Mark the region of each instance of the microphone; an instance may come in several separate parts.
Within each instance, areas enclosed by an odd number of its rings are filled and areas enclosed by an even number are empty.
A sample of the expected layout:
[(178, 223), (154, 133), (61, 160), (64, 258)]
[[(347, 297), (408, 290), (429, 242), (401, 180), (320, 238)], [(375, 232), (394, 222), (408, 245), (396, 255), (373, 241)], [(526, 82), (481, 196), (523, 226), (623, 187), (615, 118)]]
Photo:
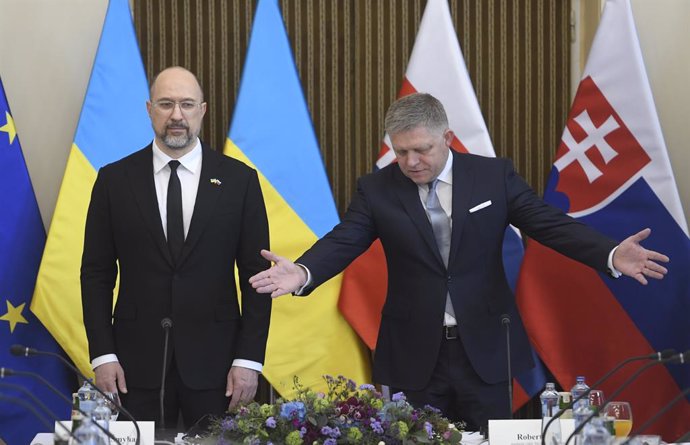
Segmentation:
[[(16, 356), (22, 356), (45, 355), (58, 358), (63, 364), (84, 380), (89, 380), (81, 371), (69, 362), (69, 361), (59, 354), (47, 351), (43, 351), (17, 344), (13, 344), (10, 348), (11, 353)], [(111, 401), (111, 402), (120, 412), (124, 413), (127, 418), (133, 422), (137, 434), (136, 438), (135, 445), (140, 445), (140, 429), (137, 421), (122, 405), (108, 398), (106, 394), (99, 388), (95, 385), (91, 385), (95, 390), (105, 398)], [(35, 374), (37, 376), (43, 381), (50, 386), (45, 379)], [(71, 400), (67, 402), (71, 404)]]
[(624, 442), (620, 445), (625, 445), (636, 435), (642, 432), (654, 423), (674, 405), (679, 401), (687, 396), (690, 392), (690, 387), (687, 387), (677, 395), (669, 402), (650, 418), (631, 433), (629, 438)]
[(647, 360), (654, 360), (661, 361), (671, 357), (676, 353), (674, 349), (670, 348), (659, 352), (655, 352), (651, 354), (631, 357), (622, 361), (598, 380), (587, 390), (582, 394), (570, 402), (565, 408), (554, 415), (544, 428), (541, 445), (545, 445), (545, 434), (549, 427), (553, 422), (564, 414), (566, 410), (570, 409), (579, 401), (585, 397), (588, 397), (591, 390), (598, 387), (602, 384), (625, 365), (634, 361)]
[[(690, 349), (688, 351), (674, 355), (668, 358), (651, 362), (644, 365), (637, 370), (604, 401), (603, 406), (610, 401), (615, 399), (623, 390), (643, 372), (649, 368), (660, 364), (673, 363), (679, 363), (683, 364), (688, 360), (690, 360)], [(564, 444), (568, 445), (571, 439), (583, 429), (586, 424), (590, 422), (592, 418), (596, 416), (597, 412), (592, 412), (589, 416), (585, 418), (581, 424), (575, 428)]]
[(506, 335), (507, 361), (508, 392), (508, 397), (510, 413), (511, 420), (513, 416), (513, 388), (511, 364), (511, 356), (510, 333), (510, 326), (511, 322), (509, 314), (501, 314), (501, 322), (504, 327), (505, 325)]
[(162, 368), (161, 385), (159, 397), (160, 411), (160, 421), (161, 429), (165, 430), (165, 413), (164, 406), (165, 386), (167, 366), (168, 344), (169, 340), (170, 330), (174, 324), (170, 318), (166, 317), (161, 320), (161, 326), (165, 333)]
[[(70, 430), (59, 420), (59, 416), (56, 414), (49, 408), (39, 399), (27, 389), (19, 385), (12, 384), (0, 382), (0, 387), (8, 388), (13, 389), (22, 393), (28, 397), (46, 413), (52, 419), (70, 436), (76, 439)], [(0, 368), (0, 371), (2, 371), (6, 368)], [(3, 375), (12, 375), (10, 374), (6, 374), (2, 372)], [(52, 425), (49, 429), (52, 430)]]
[[(13, 375), (22, 376), (26, 376), (37, 379), (57, 395), (70, 406), (73, 405), (71, 401), (53, 385), (38, 373), (26, 371), (18, 371), (2, 367), (0, 370), (0, 378)], [(111, 439), (117, 443), (118, 439), (111, 433), (102, 426), (94, 421), (94, 425), (106, 434)], [(49, 412), (53, 419), (57, 421), (58, 416), (51, 412)], [(79, 408), (77, 408), (82, 415), (87, 416), (88, 414)], [(52, 424), (49, 428), (52, 430)]]
[(25, 401), (18, 398), (5, 395), (0, 392), (0, 400), (2, 400), (21, 406), (31, 412), (36, 418), (40, 420), (43, 425), (48, 429), (46, 430), (52, 430), (53, 426), (47, 418), (43, 415), (38, 412), (32, 405)]

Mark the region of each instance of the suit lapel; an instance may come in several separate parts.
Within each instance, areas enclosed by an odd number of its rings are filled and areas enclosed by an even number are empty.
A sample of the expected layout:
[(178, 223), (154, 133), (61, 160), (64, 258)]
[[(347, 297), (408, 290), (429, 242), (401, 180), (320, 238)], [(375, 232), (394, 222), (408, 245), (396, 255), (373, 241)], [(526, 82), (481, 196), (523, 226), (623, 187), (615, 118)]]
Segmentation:
[[(200, 238), (207, 224), (212, 218), (217, 201), (222, 191), (221, 168), (222, 156), (214, 152), (208, 147), (202, 146), (202, 163), (200, 179), (192, 218), (189, 229), (178, 263), (178, 267), (182, 265)], [(219, 181), (210, 182), (213, 179), (218, 179)]]
[(413, 222), (417, 227), (422, 237), (433, 253), (434, 256), (443, 268), (445, 266), (434, 237), (433, 230), (420, 199), (417, 185), (403, 174), (398, 167), (395, 170), (394, 176), (398, 184), (395, 188), (401, 203)]
[(165, 259), (173, 266), (173, 263), (163, 229), (156, 194), (153, 173), (152, 149), (150, 145), (136, 155), (127, 169), (128, 174), (138, 208), (146, 225), (150, 231), (156, 243)]
[(452, 264), (459, 246), (463, 225), (468, 215), (467, 210), (468, 209), (474, 183), (474, 173), (470, 168), (464, 155), (459, 153), (453, 153), (453, 176), (452, 199), (452, 226), (450, 251), (448, 264)]

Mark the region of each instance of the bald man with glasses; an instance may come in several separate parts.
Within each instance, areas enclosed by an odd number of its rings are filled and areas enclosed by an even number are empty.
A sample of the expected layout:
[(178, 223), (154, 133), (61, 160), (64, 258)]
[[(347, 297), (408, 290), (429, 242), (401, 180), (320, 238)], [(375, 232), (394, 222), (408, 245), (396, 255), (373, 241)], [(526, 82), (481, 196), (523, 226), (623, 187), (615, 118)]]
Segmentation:
[[(271, 306), (270, 297), (256, 293), (247, 279), (270, 265), (258, 252), (269, 247), (268, 225), (264, 202), (256, 171), (236, 160), (220, 154), (199, 141), (198, 136), (207, 107), (200, 84), (194, 74), (181, 67), (171, 67), (158, 74), (151, 84), (150, 99), (146, 105), (156, 137), (149, 146), (99, 170), (88, 211), (81, 271), (83, 314), (97, 386), (106, 391), (119, 391), (124, 404), (138, 420), (159, 420), (161, 376), (165, 374), (164, 427), (175, 428), (180, 413), (187, 428), (207, 414), (222, 415), (228, 408), (253, 399), (264, 360)], [(161, 321), (171, 324), (169, 353), (163, 370), (165, 333)], [(234, 271), (235, 265), (240, 273), (241, 309), (238, 300)], [(113, 293), (119, 271), (117, 302), (113, 310)]]

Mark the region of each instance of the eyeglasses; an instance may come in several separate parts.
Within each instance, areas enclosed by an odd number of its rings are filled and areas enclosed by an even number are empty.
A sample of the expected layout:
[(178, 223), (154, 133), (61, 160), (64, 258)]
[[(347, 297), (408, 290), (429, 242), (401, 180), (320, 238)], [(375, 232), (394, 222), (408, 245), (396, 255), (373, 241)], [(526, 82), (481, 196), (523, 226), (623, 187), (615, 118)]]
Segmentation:
[(152, 102), (152, 106), (157, 109), (161, 111), (166, 113), (174, 111), (175, 106), (179, 105), (180, 109), (182, 113), (190, 113), (196, 110), (201, 104), (197, 102), (185, 100), (185, 101), (160, 100), (158, 101)]

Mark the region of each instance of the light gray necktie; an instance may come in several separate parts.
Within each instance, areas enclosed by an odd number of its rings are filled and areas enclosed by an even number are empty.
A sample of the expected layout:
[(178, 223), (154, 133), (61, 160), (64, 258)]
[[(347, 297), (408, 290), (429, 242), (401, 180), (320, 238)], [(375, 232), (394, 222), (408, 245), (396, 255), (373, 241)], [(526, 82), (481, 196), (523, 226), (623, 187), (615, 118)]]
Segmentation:
[[(448, 266), (451, 238), (451, 227), (449, 218), (441, 206), (436, 189), (438, 182), (438, 178), (428, 185), (429, 191), (426, 201), (426, 212), (431, 224), (437, 245), (445, 266)], [(446, 297), (446, 303), (445, 312), (455, 318), (455, 314), (450, 297), (449, 292)]]

